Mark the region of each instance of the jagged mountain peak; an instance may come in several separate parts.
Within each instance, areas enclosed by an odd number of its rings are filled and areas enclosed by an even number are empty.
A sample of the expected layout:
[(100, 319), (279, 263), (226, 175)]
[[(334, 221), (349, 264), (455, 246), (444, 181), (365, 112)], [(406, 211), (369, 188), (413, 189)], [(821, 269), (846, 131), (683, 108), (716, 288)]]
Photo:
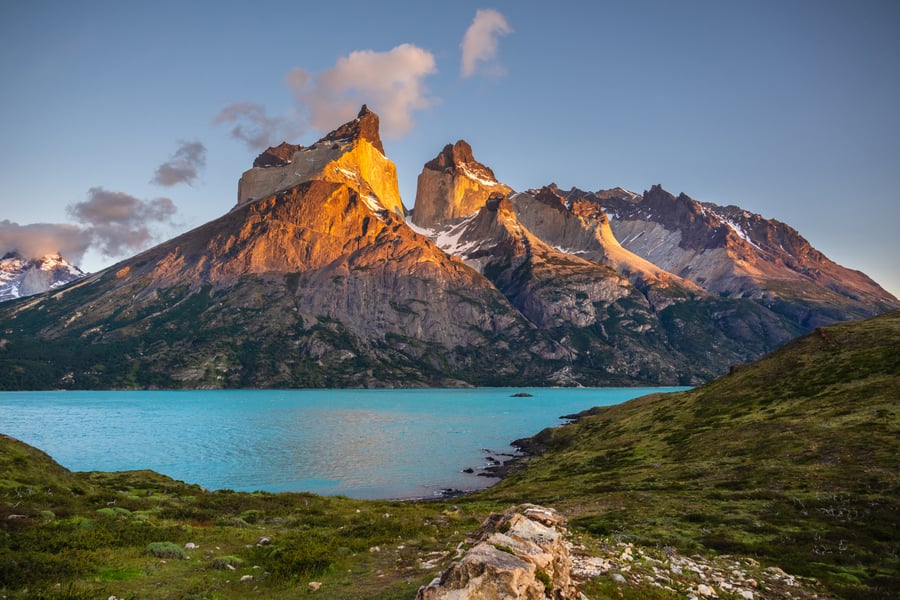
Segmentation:
[(453, 144), (447, 144), (435, 158), (426, 163), (417, 180), (417, 191), (412, 220), (415, 225), (435, 231), (439, 230), (477, 212), (492, 194), (507, 195), (513, 190), (497, 180), (492, 170), (475, 159), (470, 145), (462, 139)]
[(360, 139), (364, 139), (368, 141), (383, 154), (385, 153), (383, 145), (380, 137), (380, 121), (378, 115), (369, 109), (367, 105), (363, 104), (356, 118), (344, 124), (327, 134), (317, 143), (326, 141), (339, 142), (345, 142)]
[[(568, 192), (561, 191), (556, 183), (512, 196), (517, 216), (530, 230), (552, 246), (566, 252), (611, 268), (649, 295), (654, 296), (654, 301), (659, 304), (670, 302), (675, 298), (691, 296), (701, 291), (699, 287), (662, 269), (622, 247), (610, 228), (608, 216), (604, 210), (605, 198), (615, 196), (629, 199), (634, 194), (620, 188), (606, 192), (595, 193), (581, 191), (574, 187)], [(655, 292), (666, 288), (665, 299), (660, 298)]]
[(443, 170), (447, 168), (454, 167), (464, 163), (476, 163), (471, 146), (464, 140), (459, 140), (453, 144), (447, 144), (435, 158), (425, 164), (425, 168), (436, 170)]
[(85, 276), (84, 272), (78, 267), (69, 262), (57, 252), (34, 258), (25, 258), (17, 250), (6, 252), (0, 261), (0, 302), (41, 293), (61, 286)]
[(403, 216), (406, 212), (400, 197), (395, 164), (385, 157), (379, 134), (379, 117), (364, 104), (357, 117), (332, 131), (308, 147), (284, 142), (278, 146), (270, 148), (257, 157), (251, 169), (243, 173), (238, 184), (238, 206), (290, 189), (305, 181), (318, 180), (345, 183), (354, 189), (378, 210), (387, 210)]
[(303, 149), (304, 146), (283, 141), (279, 146), (270, 147), (257, 156), (253, 163), (253, 167), (279, 167), (291, 163), (295, 153)]

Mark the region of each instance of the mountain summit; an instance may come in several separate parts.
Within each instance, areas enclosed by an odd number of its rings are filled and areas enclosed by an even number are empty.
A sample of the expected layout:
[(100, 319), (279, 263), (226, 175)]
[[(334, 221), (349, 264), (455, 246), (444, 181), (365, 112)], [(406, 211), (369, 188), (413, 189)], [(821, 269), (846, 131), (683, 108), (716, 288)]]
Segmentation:
[(76, 266), (70, 263), (58, 253), (32, 259), (26, 259), (17, 252), (9, 252), (0, 259), (0, 302), (41, 293), (61, 286), (85, 276), (84, 272)]
[(426, 164), (418, 177), (415, 208), (412, 215), (412, 222), (418, 227), (434, 230), (453, 223), (478, 211), (492, 194), (499, 193), (505, 195), (513, 191), (509, 187), (497, 181), (492, 170), (474, 159), (471, 146), (462, 139), (453, 144), (447, 144), (437, 156)]
[(243, 173), (238, 184), (238, 206), (294, 187), (306, 181), (319, 180), (346, 184), (354, 188), (368, 203), (404, 216), (405, 210), (400, 197), (396, 169), (393, 163), (386, 158), (380, 137), (378, 116), (364, 105), (356, 118), (332, 131), (309, 147), (285, 143), (265, 150), (254, 162), (254, 167)]

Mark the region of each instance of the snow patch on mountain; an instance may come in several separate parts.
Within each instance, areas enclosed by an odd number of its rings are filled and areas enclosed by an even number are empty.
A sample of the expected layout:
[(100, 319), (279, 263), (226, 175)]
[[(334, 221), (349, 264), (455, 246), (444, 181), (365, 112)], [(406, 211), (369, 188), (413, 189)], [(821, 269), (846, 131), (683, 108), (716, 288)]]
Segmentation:
[(70, 282), (85, 276), (84, 272), (76, 266), (71, 264), (58, 254), (45, 256), (33, 259), (25, 259), (16, 252), (11, 252), (0, 258), (0, 302), (11, 300), (40, 293), (57, 288)]

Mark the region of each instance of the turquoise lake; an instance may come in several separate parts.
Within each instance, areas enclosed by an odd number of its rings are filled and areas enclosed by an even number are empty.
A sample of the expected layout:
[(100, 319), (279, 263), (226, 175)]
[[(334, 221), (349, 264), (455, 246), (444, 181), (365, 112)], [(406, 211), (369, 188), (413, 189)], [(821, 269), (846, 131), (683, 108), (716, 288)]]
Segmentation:
[[(496, 480), (476, 475), (492, 457), (503, 459), (514, 451), (509, 442), (565, 422), (558, 418), (596, 406), (613, 405), (654, 391), (673, 391), (686, 388), (486, 388), (478, 389), (328, 390), (299, 390), (16, 392), (0, 392), (0, 432), (39, 448), (72, 471), (149, 469), (210, 489), (299, 491), (367, 499), (432, 497), (444, 489), (470, 491), (488, 486)], [(511, 397), (516, 392), (529, 392), (533, 397)], [(475, 474), (462, 472), (469, 467)]]

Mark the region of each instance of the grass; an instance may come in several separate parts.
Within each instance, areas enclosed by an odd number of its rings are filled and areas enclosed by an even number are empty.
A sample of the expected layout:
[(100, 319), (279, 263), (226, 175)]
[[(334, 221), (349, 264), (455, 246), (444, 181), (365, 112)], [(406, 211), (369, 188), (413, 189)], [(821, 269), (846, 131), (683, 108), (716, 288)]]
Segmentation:
[(527, 461), (522, 469), (477, 497), (503, 502), (529, 501), (550, 504), (567, 513), (576, 529), (647, 545), (671, 545), (684, 552), (751, 555), (795, 574), (820, 578), (833, 593), (850, 598), (889, 597), (900, 585), (898, 533), (900, 527), (900, 315), (897, 311), (868, 321), (837, 325), (806, 335), (765, 358), (702, 387), (684, 393), (648, 396), (617, 406), (593, 410), (578, 423), (542, 432), (531, 441), (545, 452)]
[[(541, 432), (531, 442), (542, 450), (499, 484), (479, 493), (445, 502), (387, 502), (298, 494), (213, 492), (148, 471), (109, 473), (70, 473), (40, 451), (5, 436), (0, 438), (0, 595), (10, 599), (41, 598), (280, 598), (306, 594), (309, 581), (321, 581), (320, 598), (409, 598), (452, 560), (458, 547), (489, 513), (524, 501), (552, 505), (568, 516), (572, 530), (583, 540), (629, 541), (655, 548), (673, 547), (683, 554), (740, 554), (798, 575), (816, 577), (841, 598), (892, 598), (900, 583), (900, 312), (867, 321), (833, 326), (798, 339), (763, 360), (687, 393), (648, 396), (614, 407), (594, 409), (577, 423)], [(587, 584), (582, 591), (590, 598), (670, 598), (667, 592), (639, 585), (619, 586), (602, 577)]]

